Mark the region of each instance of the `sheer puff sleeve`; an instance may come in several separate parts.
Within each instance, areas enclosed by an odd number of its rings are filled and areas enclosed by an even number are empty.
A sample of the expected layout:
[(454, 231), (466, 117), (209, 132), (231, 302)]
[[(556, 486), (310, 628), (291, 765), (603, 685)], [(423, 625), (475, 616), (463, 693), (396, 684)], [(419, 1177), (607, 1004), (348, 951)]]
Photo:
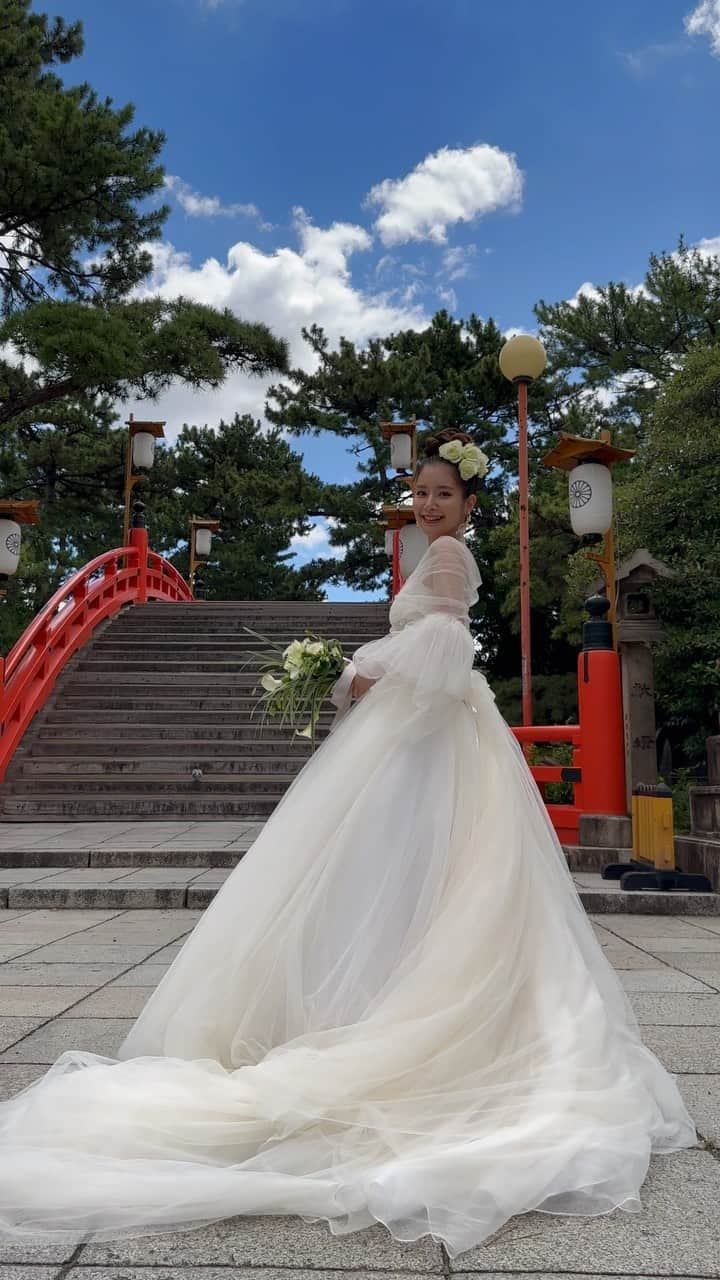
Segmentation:
[(390, 608), (391, 631), (388, 635), (360, 647), (352, 656), (356, 673), (375, 681), (389, 680), (411, 687), (414, 705), (419, 709), (436, 711), (452, 709), (456, 702), (471, 697), (471, 674), (474, 657), (474, 643), (468, 627), (468, 610), (476, 602), (481, 578), (473, 557), (466, 545), (454, 537), (443, 536), (432, 542)]

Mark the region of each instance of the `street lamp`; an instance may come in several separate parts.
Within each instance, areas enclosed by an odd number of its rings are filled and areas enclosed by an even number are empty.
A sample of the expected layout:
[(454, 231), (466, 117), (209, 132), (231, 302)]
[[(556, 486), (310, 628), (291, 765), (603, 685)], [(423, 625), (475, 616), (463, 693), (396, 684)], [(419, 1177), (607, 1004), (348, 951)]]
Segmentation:
[(195, 579), (198, 566), (206, 562), (211, 552), (212, 535), (220, 529), (220, 520), (201, 518), (192, 515), (190, 523), (190, 548), (189, 585), (191, 590), (195, 595)]
[[(0, 500), (0, 584), (3, 584), (16, 572), (19, 561), (22, 535), (20, 527), (24, 524), (39, 524), (38, 505), (37, 501), (22, 501)], [(6, 594), (5, 586), (0, 585), (0, 595)]]
[(127, 546), (129, 541), (131, 497), (134, 486), (142, 480), (153, 465), (156, 440), (164, 437), (164, 422), (135, 421), (131, 413), (127, 424), (129, 431), (126, 452), (124, 504), (123, 546)]
[(617, 649), (615, 558), (613, 528), (613, 490), (611, 468), (614, 463), (632, 459), (635, 451), (612, 446), (610, 430), (602, 429), (597, 439), (589, 439), (561, 432), (558, 444), (541, 460), (543, 465), (568, 472), (568, 491), (571, 527), (586, 548), (602, 540), (604, 549), (601, 553), (586, 550), (586, 556), (598, 564), (602, 572), (609, 605), (608, 618), (613, 630), (613, 647)]
[(522, 706), (522, 723), (528, 726), (532, 724), (530, 597), (528, 428), (527, 413), (528, 385), (543, 372), (546, 362), (545, 348), (537, 339), (529, 335), (517, 335), (506, 342), (500, 352), (499, 361), (501, 371), (518, 389), (518, 463), (519, 485), (521, 650)]
[(396, 472), (396, 476), (407, 476), (413, 474), (416, 464), (416, 416), (404, 423), (384, 422), (379, 423), (383, 437), (390, 441), (391, 465)]

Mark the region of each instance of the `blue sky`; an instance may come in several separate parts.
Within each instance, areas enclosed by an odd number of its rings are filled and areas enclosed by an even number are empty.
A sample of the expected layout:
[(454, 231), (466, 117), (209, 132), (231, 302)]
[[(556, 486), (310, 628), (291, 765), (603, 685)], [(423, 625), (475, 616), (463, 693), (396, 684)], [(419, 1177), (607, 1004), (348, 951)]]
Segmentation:
[[(533, 327), (532, 304), (572, 297), (583, 283), (642, 279), (649, 252), (675, 248), (678, 236), (720, 252), (717, 149), (720, 79), (720, 0), (514, 0), (512, 5), (476, 0), (88, 0), (63, 0), (63, 17), (83, 20), (87, 53), (65, 72), (69, 80), (87, 79), (101, 94), (136, 103), (138, 123), (164, 129), (171, 210), (151, 287), (169, 295), (182, 292), (266, 321), (290, 339), (296, 360), (304, 359), (299, 326), (315, 321), (360, 343), (377, 334), (424, 322), (443, 304), (457, 315), (492, 315), (503, 329)], [(186, 421), (212, 422), (236, 409), (262, 414), (263, 386), (233, 378), (219, 393), (195, 396), (178, 387), (158, 405), (125, 407), (165, 418), (171, 435)], [(308, 467), (327, 479), (352, 479), (353, 462), (334, 441), (298, 441)], [(321, 528), (312, 537), (314, 554), (324, 546)]]

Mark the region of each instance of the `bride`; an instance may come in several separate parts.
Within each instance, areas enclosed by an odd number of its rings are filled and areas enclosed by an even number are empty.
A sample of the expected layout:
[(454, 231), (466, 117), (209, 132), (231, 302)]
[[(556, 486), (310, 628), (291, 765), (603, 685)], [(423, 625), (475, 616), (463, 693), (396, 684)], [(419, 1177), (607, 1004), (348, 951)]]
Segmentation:
[(454, 1257), (493, 1234), (509, 1217), (534, 1209), (553, 1214), (597, 1215), (619, 1208), (637, 1213), (650, 1155), (693, 1146), (697, 1134), (673, 1079), (643, 1042), (632, 1008), (585, 915), (549, 817), (515, 738), (501, 716), (484, 677), (472, 668), (474, 649), (467, 618), (482, 581), (461, 529), (474, 504), (485, 456), (462, 434), (450, 431), (431, 438), (413, 481), (413, 508), (430, 545), (390, 607), (391, 633), (354, 653), (353, 704), (302, 770), (252, 846), (199, 922), (113, 1059), (79, 1051), (65, 1052), (43, 1078), (0, 1107), (0, 1232), (37, 1239), (109, 1239), (194, 1227), (237, 1214), (291, 1214), (327, 1222), (335, 1235), (383, 1222), (396, 1239), (409, 1242), (429, 1233)]

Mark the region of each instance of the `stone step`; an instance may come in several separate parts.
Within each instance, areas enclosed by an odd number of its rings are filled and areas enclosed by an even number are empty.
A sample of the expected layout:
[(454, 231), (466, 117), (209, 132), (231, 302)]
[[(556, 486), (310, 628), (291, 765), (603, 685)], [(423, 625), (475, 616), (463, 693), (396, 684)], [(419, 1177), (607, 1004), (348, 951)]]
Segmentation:
[[(43, 909), (88, 909), (103, 910), (188, 908), (203, 909), (212, 901), (231, 872), (232, 868), (204, 870), (200, 867), (167, 866), (156, 872), (157, 882), (153, 883), (152, 872), (147, 874), (97, 868), (96, 882), (88, 871), (79, 878), (76, 868), (68, 867), (64, 877), (62, 868), (50, 868), (45, 878), (30, 871), (26, 883), (14, 873), (5, 879), (0, 869), (0, 907), (20, 910)], [(705, 916), (718, 914), (718, 898), (717, 894), (664, 893), (657, 891), (625, 892), (601, 884), (580, 884), (578, 888), (580, 899), (589, 914), (619, 913)]]
[(35, 790), (41, 790), (45, 795), (62, 794), (70, 788), (80, 789), (83, 795), (98, 794), (113, 794), (196, 795), (225, 797), (268, 796), (278, 797), (287, 789), (297, 772), (297, 768), (287, 772), (204, 772), (201, 779), (193, 780), (185, 766), (180, 770), (151, 775), (139, 774), (124, 776), (119, 772), (107, 774), (73, 772), (71, 780), (61, 773), (43, 776), (41, 780), (21, 774), (12, 777), (4, 786), (3, 793), (6, 797), (32, 795)]
[(95, 754), (67, 758), (45, 757), (24, 757), (19, 759), (13, 779), (30, 779), (38, 783), (42, 778), (69, 777), (80, 774), (88, 776), (101, 775), (139, 775), (190, 778), (193, 769), (200, 768), (203, 772), (203, 778), (216, 775), (267, 775), (282, 774), (285, 778), (300, 771), (310, 755), (310, 747), (305, 745), (303, 753), (296, 756), (273, 754), (256, 754), (201, 756), (198, 752), (182, 757), (171, 755), (157, 755), (145, 757)]
[[(185, 724), (190, 728), (208, 725), (237, 725), (239, 712), (232, 710), (220, 710), (211, 712), (155, 708), (138, 712), (127, 709), (112, 709), (102, 710), (102, 722), (107, 725), (118, 724), (138, 725), (139, 717), (146, 726)], [(45, 714), (45, 722), (49, 725), (62, 725), (83, 724), (97, 726), (98, 718), (97, 709), (90, 707), (84, 709), (50, 709)], [(246, 698), (246, 708), (243, 712), (245, 728), (258, 723), (257, 718), (251, 722), (249, 714), (254, 699)], [(334, 711), (320, 712), (320, 723), (328, 725), (332, 720)]]
[(261, 671), (242, 671), (237, 663), (218, 664), (221, 669), (210, 670), (205, 669), (209, 664), (184, 664), (180, 669), (176, 664), (158, 662), (153, 669), (146, 667), (135, 670), (109, 663), (100, 668), (90, 667), (74, 668), (67, 676), (62, 686), (63, 693), (71, 693), (75, 696), (87, 689), (108, 688), (116, 689), (123, 685), (129, 688), (147, 688), (159, 691), (170, 688), (180, 692), (186, 688), (191, 692), (236, 688), (239, 692), (250, 689), (260, 682)]
[(249, 761), (257, 757), (274, 759), (274, 752), (282, 752), (282, 758), (304, 761), (311, 754), (306, 740), (270, 738), (266, 733), (260, 738), (243, 739), (239, 737), (232, 739), (173, 738), (140, 740), (133, 736), (120, 740), (90, 738), (86, 733), (77, 737), (37, 738), (17, 753), (15, 759), (19, 767), (24, 768), (26, 762), (52, 762), (62, 769), (62, 759), (72, 762), (82, 759), (97, 761), (110, 758), (133, 759), (140, 765), (143, 760), (169, 756), (201, 761), (237, 757)]
[(74, 691), (72, 696), (58, 696), (53, 704), (56, 711), (65, 710), (69, 712), (106, 709), (115, 711), (124, 710), (135, 710), (140, 718), (147, 711), (185, 709), (189, 712), (215, 711), (220, 710), (235, 711), (239, 714), (248, 714), (257, 705), (256, 720), (260, 719), (262, 708), (259, 694), (253, 694), (250, 690), (243, 696), (224, 696), (220, 688), (213, 692), (200, 692), (196, 695), (166, 692), (163, 697), (150, 688), (146, 689), (141, 687), (136, 691), (130, 690), (125, 694), (108, 692), (102, 696), (98, 693)]
[(287, 635), (291, 638), (300, 638), (307, 632), (314, 634), (359, 633), (386, 628), (389, 612), (387, 608), (372, 615), (342, 617), (333, 615), (310, 618), (298, 615), (282, 615), (263, 617), (240, 616), (194, 617), (174, 614), (165, 618), (135, 618), (123, 615), (108, 626), (105, 635), (115, 630), (131, 637), (153, 632), (157, 634), (223, 633), (246, 636), (251, 632), (264, 636)]
[[(245, 655), (252, 655), (253, 660), (259, 663), (265, 647), (261, 642), (252, 641), (247, 643), (237, 639), (224, 639), (219, 643), (202, 638), (189, 638), (185, 640), (171, 639), (166, 637), (162, 640), (158, 639), (120, 642), (108, 640), (98, 641), (89, 652), (97, 659), (137, 660), (149, 655), (154, 659), (160, 656), (188, 660), (198, 658), (202, 660), (222, 658), (226, 660), (233, 658), (241, 659)], [(340, 639), (344, 654), (349, 656), (354, 647), (353, 640)]]
[[(157, 743), (165, 744), (172, 742), (172, 752), (179, 751), (181, 743), (186, 743), (193, 749), (212, 742), (217, 743), (219, 752), (225, 750), (227, 744), (242, 744), (242, 751), (248, 743), (262, 744), (263, 749), (276, 745), (284, 750), (290, 742), (299, 747), (299, 740), (289, 738), (290, 730), (271, 721), (261, 726), (258, 722), (239, 723), (235, 717), (227, 724), (200, 721), (190, 726), (182, 722), (151, 724), (140, 722), (133, 716), (127, 716), (125, 722), (108, 722), (98, 717), (89, 723), (86, 716), (77, 717), (77, 723), (38, 723), (24, 739), (19, 751), (26, 749), (34, 754), (42, 751), (45, 746), (54, 751), (53, 743), (74, 741), (88, 744), (88, 749), (94, 744), (110, 747), (116, 744), (121, 751), (126, 751), (128, 740), (148, 750), (155, 750)], [(316, 729), (316, 736), (322, 737), (329, 729), (329, 718), (322, 717)]]
[(211, 795), (189, 792), (105, 794), (72, 793), (66, 789), (64, 793), (40, 793), (24, 796), (11, 794), (4, 796), (1, 809), (3, 822), (74, 821), (83, 822), (106, 819), (115, 819), (147, 821), (193, 819), (208, 821), (225, 821), (238, 818), (249, 821), (261, 821), (270, 815), (280, 800), (280, 795), (245, 796)]

